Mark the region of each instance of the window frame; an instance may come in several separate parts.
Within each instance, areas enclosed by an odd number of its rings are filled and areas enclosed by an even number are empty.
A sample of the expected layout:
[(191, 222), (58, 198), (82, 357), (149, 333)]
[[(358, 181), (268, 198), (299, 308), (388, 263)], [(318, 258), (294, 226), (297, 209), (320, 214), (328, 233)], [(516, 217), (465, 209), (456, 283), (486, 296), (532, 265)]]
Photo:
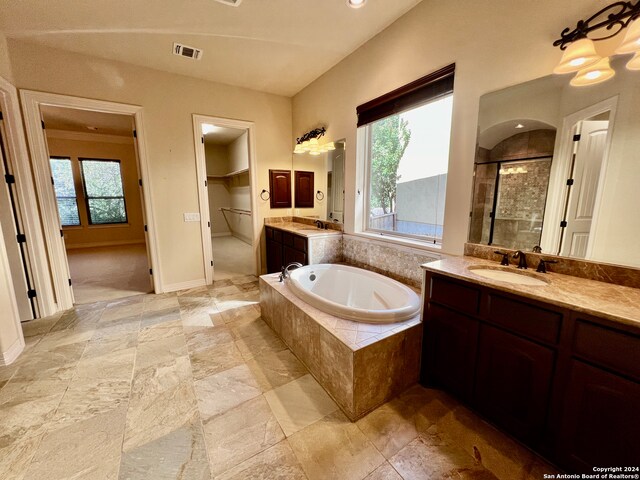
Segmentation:
[[(84, 200), (87, 216), (88, 226), (93, 227), (108, 226), (127, 225), (129, 224), (124, 181), (124, 177), (122, 173), (122, 162), (118, 159), (109, 159), (86, 157), (78, 157), (78, 160), (80, 168), (80, 175), (82, 184)], [(84, 161), (107, 162), (117, 163), (119, 168), (121, 185), (122, 185), (122, 196), (113, 196), (109, 197), (101, 196), (96, 197), (96, 196), (89, 197), (86, 186), (84, 166)], [(90, 199), (121, 199), (123, 200), (125, 216), (124, 221), (118, 222), (96, 223), (93, 222), (89, 202)]]
[[(371, 197), (371, 169), (372, 125), (379, 120), (427, 105), (432, 102), (454, 95), (453, 82), (455, 78), (455, 64), (452, 64), (363, 104), (357, 107), (358, 121), (357, 129), (363, 133), (357, 137), (363, 141), (362, 148), (358, 147), (361, 157), (363, 177), (363, 201), (362, 222), (360, 234), (377, 238), (391, 240), (402, 243), (409, 243), (434, 248), (441, 248), (444, 237), (444, 216), (442, 220), (442, 237), (412, 234), (379, 229), (370, 227)], [(402, 104), (403, 97), (410, 98), (420, 94), (420, 90), (429, 90), (432, 84), (451, 78), (452, 86), (450, 91), (443, 93), (436, 90), (435, 94), (420, 101), (413, 101), (399, 109), (397, 105)], [(361, 117), (366, 116), (368, 121), (362, 122)], [(387, 110), (384, 115), (379, 112)]]
[[(56, 194), (55, 187), (55, 180), (53, 176), (53, 171), (51, 170), (51, 176), (53, 184), (54, 190), (54, 196), (56, 200), (56, 205), (61, 228), (66, 229), (82, 228), (82, 219), (80, 213), (78, 198), (78, 193), (75, 174), (74, 175), (73, 160), (71, 156), (57, 155), (49, 155), (49, 164), (50, 170), (51, 168), (51, 160), (66, 160), (70, 162), (75, 197), (60, 197)], [(67, 225), (63, 224), (58, 201), (58, 198), (74, 198), (76, 203), (76, 211), (78, 215), (78, 224), (71, 224)]]

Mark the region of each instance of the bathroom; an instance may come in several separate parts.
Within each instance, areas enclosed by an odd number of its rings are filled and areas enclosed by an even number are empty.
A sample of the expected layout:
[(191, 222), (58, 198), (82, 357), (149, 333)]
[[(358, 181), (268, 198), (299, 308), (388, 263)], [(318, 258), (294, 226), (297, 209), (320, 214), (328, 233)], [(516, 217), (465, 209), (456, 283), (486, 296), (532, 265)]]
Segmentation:
[[(0, 318), (0, 420), (6, 440), (0, 444), (0, 475), (4, 478), (537, 478), (564, 473), (592, 473), (594, 467), (636, 467), (639, 387), (640, 258), (635, 240), (640, 232), (634, 201), (638, 172), (638, 80), (636, 49), (618, 51), (637, 30), (638, 20), (581, 54), (600, 66), (601, 83), (574, 87), (575, 73), (552, 73), (581, 39), (572, 37), (566, 50), (553, 43), (609, 4), (600, 0), (478, 3), (423, 0), (316, 2), (283, 0), (280, 12), (256, 0), (196, 2), (188, 12), (166, 1), (156, 14), (134, 3), (125, 19), (111, 6), (78, 7), (74, 16), (69, 5), (55, 7), (35, 0), (27, 5), (4, 1), (0, 18), (0, 104), (7, 169), (21, 215), (13, 220), (28, 239), (21, 247), (36, 305), (34, 319), (21, 323), (14, 310), (13, 275), (7, 235), (2, 240)], [(95, 110), (133, 116), (153, 293), (76, 306), (63, 264), (64, 238), (51, 226), (55, 204), (46, 200), (50, 188), (39, 113), (42, 105)], [(249, 168), (224, 188), (243, 188), (243, 205), (209, 205), (206, 164), (198, 161), (199, 136), (194, 129), (200, 116), (241, 124), (247, 132)], [(215, 258), (215, 247), (219, 227), (218, 207), (243, 210), (242, 253)], [(204, 49), (200, 60), (170, 56), (173, 41)], [(216, 278), (216, 266), (227, 259), (232, 273)], [(392, 139), (388, 163), (379, 161), (386, 153), (383, 138)], [(627, 14), (632, 5), (603, 13)], [(380, 175), (390, 162), (394, 175)], [(250, 269), (232, 271), (241, 260)]]

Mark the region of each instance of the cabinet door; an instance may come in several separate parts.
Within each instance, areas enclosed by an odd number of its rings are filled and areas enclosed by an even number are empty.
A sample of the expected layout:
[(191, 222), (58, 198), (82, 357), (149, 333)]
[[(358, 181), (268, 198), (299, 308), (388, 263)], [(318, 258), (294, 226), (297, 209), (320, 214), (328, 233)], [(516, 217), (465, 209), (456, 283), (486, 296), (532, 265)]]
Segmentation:
[(296, 250), (286, 245), (283, 248), (283, 264), (286, 265), (293, 262), (297, 262), (303, 265), (307, 265), (307, 257), (306, 253)]
[(283, 259), (283, 248), (282, 244), (273, 240), (267, 239), (266, 245), (267, 249), (267, 267), (268, 273), (273, 273), (280, 272), (284, 264)]
[(421, 376), (422, 384), (442, 387), (447, 391), (465, 399), (470, 398), (473, 382), (475, 357), (478, 334), (479, 322), (470, 318), (430, 303), (427, 307), (423, 346), (424, 350), (423, 356), (424, 360)]
[(547, 415), (551, 381), (554, 369), (554, 350), (494, 328), (483, 325), (480, 331), (480, 339), (478, 347), (478, 361), (475, 390), (475, 398), (478, 408), (492, 420), (519, 438), (534, 445), (541, 441)]
[(291, 208), (291, 171), (283, 170), (269, 170), (270, 200), (270, 208)]
[(591, 472), (594, 466), (637, 466), (640, 455), (640, 443), (637, 436), (640, 431), (640, 416), (638, 412), (640, 405), (640, 384), (573, 359), (570, 369), (570, 377), (566, 394), (558, 444), (558, 457), (563, 466), (573, 472)]
[(295, 196), (295, 208), (313, 208), (315, 195), (314, 184), (314, 172), (304, 171), (295, 171), (294, 174)]

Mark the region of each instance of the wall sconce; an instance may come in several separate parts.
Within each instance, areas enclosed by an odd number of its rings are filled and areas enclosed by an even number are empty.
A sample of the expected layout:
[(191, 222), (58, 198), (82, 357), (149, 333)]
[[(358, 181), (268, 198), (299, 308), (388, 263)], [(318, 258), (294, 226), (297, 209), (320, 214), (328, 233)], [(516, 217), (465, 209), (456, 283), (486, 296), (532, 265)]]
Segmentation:
[[(552, 44), (560, 47), (564, 52), (559, 64), (552, 70), (557, 74), (577, 73), (570, 83), (574, 86), (583, 86), (596, 84), (613, 77), (616, 73), (610, 66), (609, 57), (602, 58), (596, 51), (594, 41), (604, 40), (615, 36), (628, 27), (623, 41), (615, 51), (615, 55), (636, 54), (627, 64), (627, 68), (631, 70), (640, 70), (640, 0), (635, 5), (630, 2), (615, 2), (602, 9), (587, 19), (578, 21), (576, 28), (572, 30), (568, 27), (561, 32), (561, 37)], [(588, 38), (589, 33), (603, 29), (614, 32), (598, 38)]]
[(311, 155), (318, 155), (331, 150), (335, 150), (335, 146), (334, 142), (328, 142), (320, 145), (319, 139), (326, 133), (326, 127), (320, 127), (306, 133), (297, 139), (295, 148), (293, 153), (297, 154), (308, 153)]

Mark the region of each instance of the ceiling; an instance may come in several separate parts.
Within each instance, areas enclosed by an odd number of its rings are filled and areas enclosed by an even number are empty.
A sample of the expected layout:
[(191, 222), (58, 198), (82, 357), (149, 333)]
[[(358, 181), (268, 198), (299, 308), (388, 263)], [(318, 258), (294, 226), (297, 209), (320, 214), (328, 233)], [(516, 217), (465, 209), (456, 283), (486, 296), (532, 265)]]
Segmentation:
[(247, 130), (243, 129), (230, 128), (224, 127), (214, 126), (214, 131), (211, 132), (204, 135), (205, 139), (205, 144), (220, 145), (228, 145), (241, 136)]
[(42, 114), (47, 130), (60, 130), (87, 133), (102, 134), (125, 136), (132, 136), (133, 126), (132, 116), (97, 112), (68, 108), (48, 106), (42, 105), (41, 110)]
[[(420, 2), (422, 0), (371, 0), (361, 9), (348, 8), (345, 0), (244, 0), (239, 7), (228, 6), (213, 0), (168, 1), (114, 0), (99, 2), (92, 0), (0, 0), (0, 31), (7, 37), (41, 44), (51, 47), (214, 81), (287, 96), (292, 96)], [(197, 61), (172, 55), (173, 41), (204, 50), (202, 59)]]

